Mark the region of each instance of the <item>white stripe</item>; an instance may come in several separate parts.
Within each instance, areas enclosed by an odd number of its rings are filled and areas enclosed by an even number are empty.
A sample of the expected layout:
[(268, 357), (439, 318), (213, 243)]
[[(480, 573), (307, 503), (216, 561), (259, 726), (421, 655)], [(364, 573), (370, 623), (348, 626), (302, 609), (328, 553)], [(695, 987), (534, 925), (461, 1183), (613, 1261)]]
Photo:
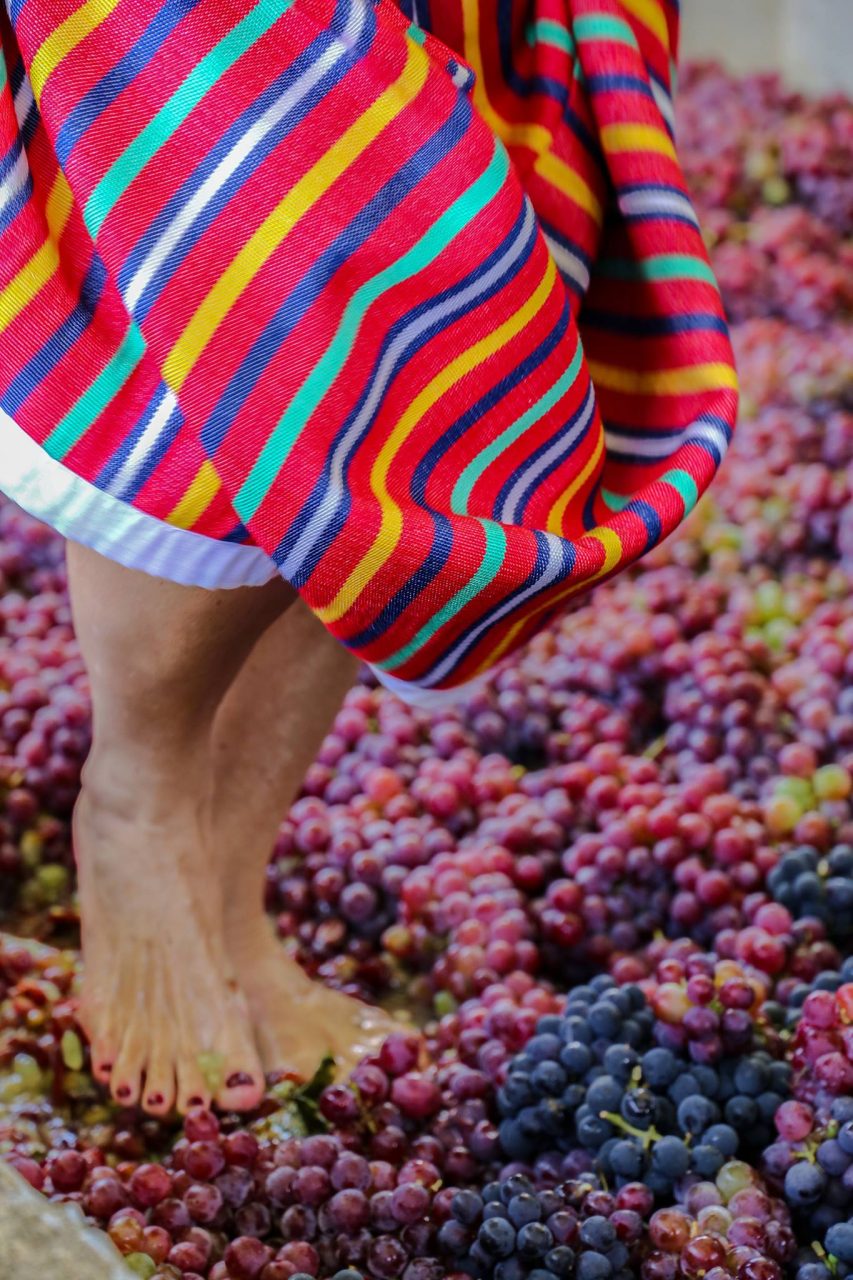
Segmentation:
[(163, 431), (180, 408), (172, 391), (165, 387), (160, 403), (143, 432), (116, 474), (106, 485), (106, 491), (117, 497), (123, 496), (124, 491), (132, 487), (138, 473), (143, 466)]
[(15, 164), (10, 172), (0, 185), (0, 214), (8, 204), (9, 205), (25, 186), (28, 180), (30, 171), (26, 153), (23, 146)]
[(663, 215), (672, 214), (687, 218), (698, 227), (698, 220), (690, 201), (680, 193), (661, 190), (641, 190), (620, 193), (618, 198), (621, 211), (626, 215), (651, 213)]
[(381, 684), (392, 693), (413, 707), (433, 710), (447, 709), (465, 701), (475, 692), (487, 685), (493, 674), (490, 670), (459, 685), (447, 689), (433, 690), (395, 676), (368, 662), (368, 666)]
[(30, 81), (25, 71), (25, 73), (14, 100), (14, 107), (19, 126), (23, 131), (28, 118), (35, 105), (34, 95)]
[(122, 565), (182, 584), (214, 589), (262, 585), (278, 575), (273, 561), (258, 547), (229, 543), (174, 526), (114, 498), (73, 473), (34, 441), (0, 408), (0, 490), (35, 518), (42, 520), (64, 536), (89, 547)]
[(496, 518), (505, 523), (516, 523), (516, 509), (525, 491), (545, 472), (551, 469), (558, 460), (562, 459), (574, 443), (585, 431), (593, 415), (595, 404), (593, 389), (591, 384), (579, 417), (568, 434), (558, 436), (534, 466), (524, 472), (515, 483), (508, 496), (501, 511)]
[(579, 257), (551, 237), (547, 233), (543, 232), (545, 240), (561, 274), (574, 282), (584, 294), (588, 288), (590, 280), (590, 271)]
[(283, 565), (282, 573), (291, 581), (296, 577), (302, 565), (326, 530), (345, 496), (344, 463), (351, 445), (361, 436), (373, 417), (389, 383), (395, 375), (398, 355), (420, 334), (432, 328), (438, 319), (449, 313), (459, 314), (467, 302), (474, 302), (493, 282), (502, 278), (522, 251), (531, 233), (534, 214), (532, 206), (528, 201), (523, 225), (517, 239), (487, 273), (439, 306), (432, 308), (408, 325), (399, 333), (385, 353), (366, 400), (355, 420), (335, 450), (329, 462), (330, 474), (328, 486), (319, 506), (312, 516)]
[(650, 76), (649, 78), (653, 95), (659, 110), (665, 121), (673, 133), (675, 132), (675, 115), (672, 100), (670, 96), (654, 77)]
[(664, 458), (673, 455), (679, 448), (693, 440), (706, 440), (718, 448), (723, 454), (729, 445), (722, 427), (712, 423), (695, 422), (689, 424), (679, 433), (665, 437), (645, 436), (634, 436), (628, 431), (622, 431), (612, 428), (605, 428), (605, 439), (608, 451), (616, 455), (631, 455), (652, 458)]
[(133, 313), (146, 289), (172, 252), (221, 189), (226, 186), (236, 170), (276, 127), (280, 122), (350, 50), (350, 46), (357, 40), (368, 11), (366, 6), (354, 5), (343, 36), (331, 44), (321, 55), (264, 113), (239, 139), (154, 242), (124, 291), (124, 300), (129, 310)]
[(515, 594), (500, 607), (488, 613), (471, 633), (462, 639), (431, 672), (423, 687), (429, 687), (441, 680), (476, 642), (478, 638), (504, 616), (514, 611), (526, 600), (539, 594), (559, 580), (564, 564), (563, 551), (565, 540), (553, 534), (542, 533), (549, 546), (549, 558), (546, 570), (535, 583)]

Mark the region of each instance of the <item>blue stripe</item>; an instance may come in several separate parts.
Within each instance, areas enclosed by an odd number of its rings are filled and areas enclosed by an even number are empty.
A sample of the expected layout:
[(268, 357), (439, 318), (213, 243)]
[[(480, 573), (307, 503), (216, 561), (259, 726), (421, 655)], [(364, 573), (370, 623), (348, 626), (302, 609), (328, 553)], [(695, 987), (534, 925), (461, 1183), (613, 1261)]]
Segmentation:
[(613, 313), (594, 308), (582, 308), (578, 324), (635, 337), (651, 337), (672, 336), (690, 332), (715, 332), (724, 334), (728, 332), (725, 322), (717, 315), (710, 313), (695, 313), (652, 316), (634, 316), (627, 313)]
[[(94, 484), (100, 488), (106, 488), (112, 483), (160, 406), (166, 393), (166, 388), (162, 383), (152, 395), (143, 412), (138, 416), (130, 429), (111, 455), (95, 479)], [(126, 501), (139, 490), (138, 477), (134, 477), (135, 483), (125, 486), (118, 496)]]
[(13, 379), (6, 394), (6, 406), (10, 416), (14, 416), (31, 393), (45, 381), (90, 325), (107, 281), (107, 272), (98, 254), (94, 256), (79, 290), (79, 299), (73, 311), (59, 327), (52, 331), (42, 348), (30, 358)]
[[(377, 375), (386, 350), (398, 333), (420, 317), (441, 308), (446, 301), (452, 303), (441, 323), (447, 325), (470, 312), (470, 300), (453, 302), (457, 295), (490, 271), (519, 237), (527, 212), (524, 204), (514, 226), (500, 245), (466, 277), (457, 284), (428, 299), (399, 319), (388, 331), (375, 361), (373, 375), (367, 379), (358, 401), (336, 436), (328, 452), (322, 473), (291, 532), (286, 535), (274, 554), (277, 563), (283, 563), (296, 545), (303, 529), (328, 491), (331, 473), (331, 461), (336, 454), (338, 445), (359, 413)], [(352, 506), (350, 486), (345, 483), (346, 472), (363, 439), (363, 433), (349, 448), (343, 464), (344, 480), (339, 501), (334, 515), (327, 525), (320, 545), (313, 550), (294, 579), (294, 586), (307, 581), (323, 554), (346, 525)], [(400, 369), (406, 360), (416, 358), (424, 339), (416, 336), (400, 359)], [(487, 301), (505, 287), (505, 278), (501, 275), (489, 288), (481, 293), (480, 300)], [(522, 251), (527, 261), (534, 248), (536, 237), (535, 222)], [(499, 396), (495, 392), (483, 399), (490, 403)], [(473, 412), (470, 408), (466, 413), (465, 423)], [(415, 491), (424, 493), (422, 486)]]
[(686, 215), (674, 213), (670, 211), (662, 211), (658, 212), (643, 212), (622, 214), (623, 218), (626, 223), (636, 224), (654, 221), (674, 222), (689, 227), (698, 233), (696, 220)]
[(225, 535), (220, 535), (219, 540), (231, 543), (244, 544), (252, 542), (251, 536), (245, 525), (239, 522)]
[[(555, 445), (553, 436), (548, 440), (544, 441), (509, 478), (502, 487), (495, 505), (497, 511), (502, 510), (510, 491), (524, 472), (531, 470), (538, 459)], [(512, 516), (512, 523), (522, 524), (528, 504), (537, 493), (542, 483), (542, 475), (538, 474), (530, 483), (520, 498)], [(586, 439), (589, 429), (596, 425), (596, 417), (593, 411), (586, 430), (566, 446), (553, 461), (548, 474), (552, 474), (555, 468), (564, 464), (567, 460)], [(587, 409), (590, 396), (594, 396), (594, 390), (590, 384), (580, 406), (560, 428), (560, 434), (568, 434)]]
[(284, 298), (278, 310), (260, 334), (225, 388), (201, 433), (202, 444), (209, 457), (213, 457), (236, 420), (243, 405), (270, 362), (336, 273), (401, 203), (408, 193), (424, 180), (425, 174), (435, 168), (464, 136), (470, 121), (471, 105), (467, 97), (460, 95), (451, 115), (437, 133), (420, 148), (365, 204)]
[[(570, 313), (566, 303), (556, 325), (543, 342), (520, 364), (496, 384), (447, 429), (434, 443), (416, 466), (410, 486), (411, 497), (418, 506), (427, 509), (435, 524), (435, 534), (432, 546), (424, 562), (411, 577), (407, 579), (365, 630), (346, 641), (353, 647), (365, 646), (382, 636), (443, 569), (452, 550), (452, 522), (426, 504), (426, 486), (437, 465), (445, 454), (461, 437), (474, 428), (484, 414), (530, 376), (564, 339), (570, 325)], [(405, 543), (400, 543), (401, 550), (405, 553)], [(496, 502), (493, 510), (499, 509), (500, 503)]]
[(0, 184), (2, 184), (11, 174), (20, 157), (22, 150), (20, 135), (16, 134), (14, 141), (9, 149), (0, 161)]
[[(473, 648), (484, 643), (485, 639), (494, 628), (505, 625), (507, 616), (511, 617), (513, 601), (518, 599), (543, 577), (551, 558), (551, 545), (545, 534), (538, 530), (532, 530), (537, 542), (537, 554), (534, 566), (529, 575), (515, 589), (500, 600), (489, 606), (488, 615), (494, 619), (493, 623), (474, 638), (474, 634), (481, 626), (483, 619), (482, 615), (474, 620), (458, 637), (454, 637), (452, 648), (462, 647), (462, 651), (452, 670), (458, 669)], [(556, 577), (543, 590), (554, 590), (565, 584), (575, 567), (576, 555), (574, 544), (565, 538), (560, 547), (563, 564)], [(430, 672), (428, 668), (417, 675), (406, 677), (413, 680), (423, 679)], [(531, 598), (526, 595), (520, 606), (528, 610)], [(443, 678), (444, 683), (451, 677), (449, 672)], [(423, 657), (423, 651), (419, 652), (415, 657)], [(428, 647), (435, 643), (434, 638)]]
[(54, 144), (54, 149), (61, 165), (65, 167), (74, 148), (103, 112), (113, 105), (118, 97), (146, 68), (184, 17), (199, 4), (201, 0), (166, 0), (145, 30), (121, 59), (106, 72), (74, 106), (63, 122)]
[[(151, 221), (121, 268), (118, 278), (120, 292), (125, 295), (131, 281), (159, 235), (178, 215), (238, 141), (302, 73), (322, 57), (346, 25), (352, 8), (352, 0), (341, 0), (334, 20), (316, 38), (242, 114), (217, 141), (195, 170)], [(305, 105), (303, 101), (294, 107), (245, 158), (180, 238), (148, 284), (133, 309), (134, 318), (142, 324), (171, 279), (208, 229), (251, 177), (280, 146), (286, 148), (287, 135), (305, 120)], [(360, 41), (312, 90), (312, 102), (326, 95), (350, 70), (351, 60), (367, 52), (373, 37), (369, 24)]]
[(614, 74), (589, 75), (587, 82), (588, 88), (593, 92), (624, 91), (635, 92), (654, 101), (654, 95), (647, 81), (641, 77), (628, 74)]
[(0, 215), (0, 233), (5, 232), (29, 201), (33, 191), (32, 175), (28, 173), (23, 184), (15, 195), (4, 207)]
[(660, 540), (662, 529), (660, 516), (649, 503), (641, 499), (635, 499), (628, 503), (624, 510), (633, 514), (642, 521), (647, 531), (647, 542), (642, 554)]
[[(540, 215), (538, 215), (541, 229), (549, 238), (581, 261), (591, 275), (593, 261), (589, 254), (562, 232)], [(567, 288), (578, 298), (582, 300), (586, 295), (586, 290), (583, 285), (557, 264), (560, 275)]]
[[(179, 433), (185, 421), (184, 415), (179, 408), (175, 408), (146, 456), (145, 462), (135, 472), (119, 495), (123, 501), (133, 502), (154, 473)], [(156, 393), (161, 399), (166, 390), (165, 385)], [(134, 434), (137, 439), (140, 433), (135, 427)], [(130, 452), (129, 448), (124, 451), (126, 456)]]

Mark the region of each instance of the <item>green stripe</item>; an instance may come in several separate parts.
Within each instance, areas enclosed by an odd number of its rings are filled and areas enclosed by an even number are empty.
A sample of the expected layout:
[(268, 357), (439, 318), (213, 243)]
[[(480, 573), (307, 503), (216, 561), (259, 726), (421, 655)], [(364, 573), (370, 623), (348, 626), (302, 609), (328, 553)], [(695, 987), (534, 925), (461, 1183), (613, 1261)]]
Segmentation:
[(426, 623), (409, 643), (389, 657), (376, 664), (384, 670), (394, 670), (420, 649), (449, 621), (480, 593), (485, 590), (498, 574), (504, 562), (506, 549), (506, 538), (501, 526), (494, 521), (480, 520), (486, 539), (486, 548), (480, 565), (473, 577)]
[(592, 14), (576, 18), (573, 23), (573, 29), (576, 36), (579, 41), (606, 39), (622, 42), (638, 48), (636, 38), (632, 29), (628, 23), (616, 17), (604, 14)]
[(685, 514), (694, 507), (698, 499), (698, 490), (694, 479), (684, 470), (676, 468), (667, 471), (660, 476), (661, 481), (669, 483), (679, 493), (683, 500), (685, 508)]
[(0, 56), (0, 92), (4, 88), (8, 80), (8, 74), (5, 57)]
[(94, 421), (118, 393), (136, 369), (146, 348), (145, 342), (139, 329), (135, 324), (131, 324), (116, 353), (101, 373), (80, 397), (47, 438), (43, 446), (50, 455), (61, 461), (85, 433)]
[(417, 43), (423, 46), (426, 38), (426, 32), (413, 22), (410, 25), (407, 30), (407, 36)]
[(445, 252), (450, 241), (468, 226), (501, 188), (508, 174), (507, 150), (494, 138), (494, 155), (485, 171), (439, 218), (433, 225), (405, 254), (362, 285), (350, 299), (331, 344), (315, 365), (270, 435), (234, 501), (235, 508), (243, 521), (251, 519), (263, 500), (311, 415), (340, 374), (358, 337), (359, 330), (368, 309), (384, 292), (419, 272)]
[(84, 218), (90, 234), (94, 237), (116, 203), (161, 147), (165, 145), (203, 98), (244, 53), (292, 6), (295, 0), (259, 0), (258, 4), (195, 66), (164, 105), (112, 164), (89, 196), (84, 209)]
[(451, 509), (456, 515), (467, 514), (467, 503), (474, 485), (491, 463), (508, 447), (515, 443), (521, 435), (545, 415), (559, 400), (571, 386), (574, 381), (582, 361), (582, 351), (578, 340), (573, 358), (568, 367), (551, 388), (519, 418), (508, 426), (489, 446), (481, 450), (462, 472), (455, 485), (450, 500)]
[(573, 53), (575, 47), (571, 34), (567, 28), (552, 20), (540, 19), (529, 24), (526, 33), (527, 44), (533, 45), (540, 43), (552, 45), (569, 53)]
[(682, 254), (661, 254), (635, 259), (611, 258), (603, 257), (596, 262), (594, 270), (603, 277), (621, 280), (650, 280), (654, 281), (687, 279), (702, 280), (716, 287), (716, 281), (710, 266), (700, 258)]
[(629, 496), (616, 493), (603, 487), (600, 492), (602, 498), (606, 504), (612, 511), (619, 512), (625, 509), (633, 499)]

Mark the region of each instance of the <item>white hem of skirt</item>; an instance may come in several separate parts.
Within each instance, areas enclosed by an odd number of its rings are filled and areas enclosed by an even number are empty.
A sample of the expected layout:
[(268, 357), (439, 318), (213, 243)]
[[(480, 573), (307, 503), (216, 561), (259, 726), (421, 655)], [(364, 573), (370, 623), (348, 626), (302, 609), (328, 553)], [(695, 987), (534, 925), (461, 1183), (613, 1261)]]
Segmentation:
[[(221, 541), (167, 523), (97, 488), (52, 457), (0, 407), (0, 490), (31, 516), (47, 524), (64, 537), (79, 543), (124, 566), (184, 585), (214, 590), (263, 585), (280, 574), (274, 562), (261, 548)], [(426, 709), (444, 709), (458, 704), (487, 681), (488, 674), (447, 690), (430, 690), (394, 676), (371, 664), (367, 664), (382, 685), (410, 705)]]
[(185, 585), (212, 589), (264, 585), (279, 573), (271, 558), (258, 547), (220, 541), (170, 524), (104, 492), (63, 465), (29, 437), (7, 413), (0, 409), (0, 489), (24, 510), (62, 534), (131, 569), (135, 569)]

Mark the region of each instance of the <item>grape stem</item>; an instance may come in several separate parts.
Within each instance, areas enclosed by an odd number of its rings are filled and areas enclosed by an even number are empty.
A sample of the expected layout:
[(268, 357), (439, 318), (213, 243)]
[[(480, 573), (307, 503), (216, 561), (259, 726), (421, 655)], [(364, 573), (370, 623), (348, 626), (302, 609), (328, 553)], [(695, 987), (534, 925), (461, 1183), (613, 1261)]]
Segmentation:
[(653, 1142), (660, 1140), (662, 1136), (653, 1126), (647, 1130), (641, 1130), (626, 1121), (622, 1116), (612, 1112), (603, 1111), (599, 1113), (599, 1117), (607, 1120), (617, 1128), (639, 1139), (646, 1151)]

